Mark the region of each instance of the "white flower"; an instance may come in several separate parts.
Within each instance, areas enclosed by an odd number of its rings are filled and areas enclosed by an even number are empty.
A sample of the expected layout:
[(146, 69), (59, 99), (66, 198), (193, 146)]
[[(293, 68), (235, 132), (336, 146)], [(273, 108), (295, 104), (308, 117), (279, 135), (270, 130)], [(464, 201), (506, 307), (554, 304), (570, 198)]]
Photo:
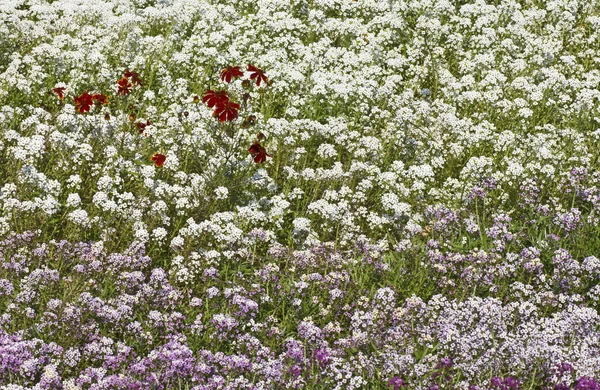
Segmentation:
[(152, 236), (156, 241), (160, 242), (164, 242), (165, 239), (168, 233), (167, 233), (166, 229), (162, 228), (163, 227), (159, 227), (152, 230)]
[(70, 207), (77, 207), (81, 203), (81, 199), (78, 193), (70, 193), (67, 198), (66, 204)]
[(216, 199), (222, 200), (227, 199), (229, 191), (228, 190), (226, 187), (218, 187), (214, 190)]
[(321, 158), (328, 158), (335, 157), (337, 156), (337, 152), (335, 149), (334, 145), (328, 144), (329, 143), (324, 143), (318, 146), (317, 153)]
[(311, 224), (310, 220), (308, 218), (298, 217), (299, 218), (295, 218), (292, 222), (294, 229), (292, 234), (297, 235), (310, 232), (311, 230), (310, 226)]
[(91, 226), (90, 221), (88, 217), (88, 213), (85, 210), (81, 209), (77, 209), (67, 214), (67, 219), (77, 225), (87, 228)]
[(67, 181), (67, 187), (77, 190), (79, 189), (80, 185), (82, 182), (82, 180), (79, 175), (75, 174), (73, 175), (71, 175)]

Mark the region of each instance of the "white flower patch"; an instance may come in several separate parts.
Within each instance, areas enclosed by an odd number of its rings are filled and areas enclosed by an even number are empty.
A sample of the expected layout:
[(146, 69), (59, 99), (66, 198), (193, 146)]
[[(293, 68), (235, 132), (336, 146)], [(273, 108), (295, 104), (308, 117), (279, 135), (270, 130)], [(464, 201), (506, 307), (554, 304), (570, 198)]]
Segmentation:
[(66, 205), (69, 207), (76, 207), (80, 205), (81, 201), (81, 199), (78, 193), (70, 193), (67, 198)]
[(215, 189), (215, 198), (221, 200), (227, 199), (228, 198), (229, 190), (225, 187), (219, 187)]
[(421, 165), (417, 165), (409, 167), (408, 170), (407, 175), (413, 179), (417, 179), (421, 181), (430, 181), (434, 176), (434, 172), (432, 167), (428, 164), (423, 164)]
[(81, 209), (77, 209), (69, 213), (67, 217), (69, 221), (70, 221), (75, 224), (82, 227), (87, 228), (91, 227), (91, 224), (89, 219), (88, 214), (85, 210)]
[(152, 230), (152, 238), (156, 241), (160, 243), (164, 243), (168, 234), (167, 230), (162, 227), (159, 227)]
[(309, 219), (308, 218), (298, 217), (300, 218), (295, 218), (292, 223), (293, 223), (294, 231), (293, 230), (294, 235), (299, 235), (306, 234), (310, 232), (311, 232), (311, 223)]
[(461, 171), (460, 175), (461, 179), (466, 180), (477, 180), (482, 177), (490, 174), (493, 164), (493, 160), (489, 157), (483, 156), (478, 157), (471, 157), (465, 166)]
[(393, 193), (384, 193), (381, 200), (384, 210), (391, 212), (393, 212), (394, 216), (397, 217), (408, 216), (411, 210), (411, 207), (408, 203), (400, 202), (397, 195)]
[(317, 153), (320, 157), (325, 159), (328, 158), (336, 157), (337, 156), (337, 152), (335, 149), (334, 145), (333, 145), (325, 143), (318, 146)]
[(341, 218), (340, 209), (338, 205), (330, 203), (325, 200), (321, 199), (310, 203), (307, 208), (308, 212), (316, 214), (329, 221), (337, 221)]

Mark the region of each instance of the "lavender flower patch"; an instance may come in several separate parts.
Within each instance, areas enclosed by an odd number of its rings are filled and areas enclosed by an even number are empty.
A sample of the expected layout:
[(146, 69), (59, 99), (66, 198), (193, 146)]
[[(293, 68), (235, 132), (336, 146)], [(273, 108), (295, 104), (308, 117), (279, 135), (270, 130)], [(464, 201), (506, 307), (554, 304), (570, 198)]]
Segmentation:
[(600, 388), (600, 165), (598, 147), (600, 119), (600, 5), (595, 2), (441, 1), (165, 0), (7, 0), (0, 9), (0, 247), (0, 389), (424, 389), (510, 389), (579, 390)]

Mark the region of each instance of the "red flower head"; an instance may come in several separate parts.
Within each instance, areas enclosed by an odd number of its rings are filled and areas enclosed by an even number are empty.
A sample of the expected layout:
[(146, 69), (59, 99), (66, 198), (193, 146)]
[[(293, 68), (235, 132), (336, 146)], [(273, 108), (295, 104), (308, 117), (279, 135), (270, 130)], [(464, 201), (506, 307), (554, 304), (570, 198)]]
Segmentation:
[(226, 82), (229, 83), (231, 82), (232, 78), (235, 78), (243, 76), (243, 72), (241, 71), (239, 66), (229, 66), (223, 70), (220, 76), (221, 80)]
[(81, 96), (75, 97), (74, 96), (74, 101), (76, 110), (82, 114), (86, 112), (90, 111), (90, 109), (93, 104), (93, 96), (87, 93), (87, 91), (83, 92)]
[(141, 79), (140, 80), (139, 75), (137, 72), (126, 70), (124, 74), (124, 77), (131, 79), (132, 82), (137, 84), (138, 86), (142, 86)]
[(218, 116), (220, 122), (228, 121), (232, 121), (238, 117), (238, 110), (240, 109), (240, 105), (234, 102), (228, 100), (226, 101), (222, 101), (217, 103), (213, 115)]
[(254, 159), (255, 164), (256, 163), (262, 163), (266, 161), (266, 157), (272, 157), (266, 153), (266, 149), (257, 142), (254, 142), (250, 147), (248, 150)]
[(117, 81), (118, 87), (118, 95), (126, 95), (130, 93), (132, 85), (127, 77), (124, 77)]
[(166, 156), (162, 154), (158, 153), (155, 153), (151, 158), (151, 159), (155, 164), (156, 167), (162, 167), (166, 159)]
[(64, 97), (64, 93), (63, 92), (67, 89), (64, 87), (56, 87), (58, 88), (53, 88), (52, 91), (56, 93), (61, 101), (62, 101)]
[(139, 132), (139, 134), (142, 134), (144, 131), (146, 126), (152, 125), (150, 121), (146, 121), (146, 123), (140, 122), (136, 122), (136, 125), (135, 125)]
[(94, 94), (93, 96), (92, 94), (92, 99), (98, 102), (99, 103), (107, 105), (109, 102), (109, 96), (101, 94)]
[(248, 64), (248, 68), (247, 70), (251, 72), (250, 77), (251, 81), (252, 80), (256, 79), (256, 85), (260, 87), (261, 81), (263, 81), (267, 83), (268, 83), (268, 79), (267, 77), (262, 70), (257, 68), (254, 66), (250, 64)]
[(229, 100), (228, 96), (226, 91), (222, 90), (221, 91), (217, 91), (207, 90), (204, 94), (203, 99), (202, 97), (202, 102), (207, 104), (210, 109), (220, 102), (224, 102)]

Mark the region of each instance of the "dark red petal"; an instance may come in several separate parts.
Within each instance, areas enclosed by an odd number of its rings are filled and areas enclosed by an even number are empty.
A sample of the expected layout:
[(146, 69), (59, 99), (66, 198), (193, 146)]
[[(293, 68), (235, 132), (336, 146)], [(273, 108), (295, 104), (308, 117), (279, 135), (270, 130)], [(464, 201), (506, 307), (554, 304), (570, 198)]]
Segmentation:
[(215, 92), (211, 90), (206, 90), (202, 99), (202, 102), (205, 103), (215, 94)]
[(164, 163), (166, 160), (166, 156), (162, 154), (156, 153), (150, 159), (154, 162), (157, 167), (161, 167)]

